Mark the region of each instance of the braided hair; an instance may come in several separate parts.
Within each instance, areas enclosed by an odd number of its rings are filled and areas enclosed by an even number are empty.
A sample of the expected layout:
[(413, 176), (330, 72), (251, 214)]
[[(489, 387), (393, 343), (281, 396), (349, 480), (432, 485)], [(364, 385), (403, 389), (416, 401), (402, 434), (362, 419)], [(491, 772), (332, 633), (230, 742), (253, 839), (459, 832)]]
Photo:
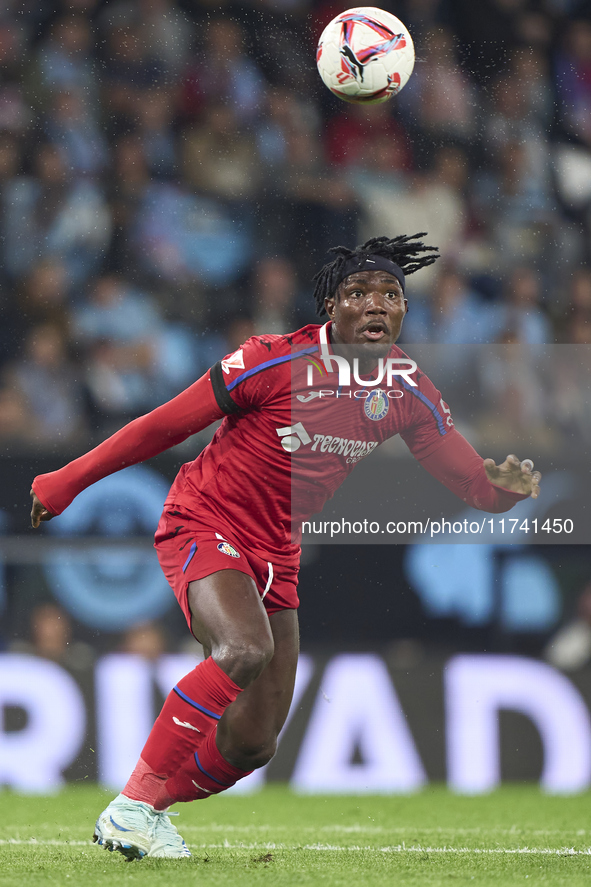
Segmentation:
[[(424, 237), (427, 232), (421, 232), (414, 235), (401, 235), (391, 239), (384, 236), (371, 239), (352, 250), (340, 245), (328, 251), (335, 254), (336, 258), (324, 266), (313, 278), (316, 283), (314, 294), (316, 305), (316, 313), (320, 316), (325, 315), (324, 300), (333, 297), (339, 284), (343, 278), (343, 270), (348, 261), (357, 259), (361, 261), (371, 255), (384, 257), (397, 265), (406, 276), (435, 262), (440, 257), (436, 247), (427, 246), (416, 238)], [(431, 253), (427, 255), (419, 255), (423, 253)]]

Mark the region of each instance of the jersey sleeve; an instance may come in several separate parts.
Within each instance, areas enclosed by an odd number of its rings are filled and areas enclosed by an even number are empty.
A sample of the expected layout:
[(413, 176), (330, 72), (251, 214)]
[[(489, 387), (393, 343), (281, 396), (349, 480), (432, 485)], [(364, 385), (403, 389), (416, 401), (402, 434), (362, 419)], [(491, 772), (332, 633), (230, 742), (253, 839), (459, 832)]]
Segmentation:
[(457, 430), (453, 429), (445, 437), (441, 445), (430, 454), (419, 459), (421, 465), (431, 474), (467, 504), (479, 510), (494, 513), (508, 512), (518, 501), (528, 498), (528, 494), (522, 494), (505, 489), (490, 482), (487, 477), (482, 458), (471, 445)]
[(291, 352), (283, 347), (284, 337), (271, 336), (251, 337), (243, 346), (214, 365), (211, 370), (212, 387), (218, 406), (227, 414), (240, 413), (261, 407), (268, 399), (273, 391), (276, 374), (267, 372), (290, 360)]
[(432, 453), (439, 447), (454, 428), (450, 409), (444, 401), (440, 392), (427, 376), (419, 372), (417, 377), (418, 383), (416, 387), (405, 385), (404, 395), (409, 406), (405, 427), (400, 434), (414, 456), (419, 460), (423, 459)]
[(414, 456), (426, 470), (467, 504), (477, 509), (493, 513), (503, 513), (528, 496), (507, 490), (491, 483), (487, 477), (482, 458), (465, 438), (455, 429), (450, 409), (443, 399), (440, 392), (427, 376), (419, 372), (417, 388), (405, 387), (405, 396), (411, 396), (408, 424), (401, 435)]
[(224, 412), (220, 407), (214, 394), (209, 370), (204, 376), (176, 397), (149, 413), (134, 420), (89, 452), (56, 471), (38, 476), (34, 479), (32, 489), (47, 510), (54, 515), (59, 515), (81, 491), (102, 478), (124, 468), (144, 461), (176, 445), (224, 416)]

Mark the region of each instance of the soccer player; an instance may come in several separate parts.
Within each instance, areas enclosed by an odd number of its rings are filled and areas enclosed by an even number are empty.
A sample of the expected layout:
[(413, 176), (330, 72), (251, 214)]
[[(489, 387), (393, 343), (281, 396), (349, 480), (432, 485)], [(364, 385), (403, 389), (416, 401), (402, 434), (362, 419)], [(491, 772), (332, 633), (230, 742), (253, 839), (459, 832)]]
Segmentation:
[[(173, 802), (205, 798), (224, 790), (271, 759), (291, 702), (298, 655), (297, 584), (301, 520), (318, 511), (359, 460), (384, 440), (399, 432), (420, 464), (467, 503), (484, 511), (503, 512), (527, 496), (538, 497), (540, 474), (511, 455), (499, 467), (490, 459), (483, 460), (456, 429), (438, 390), (421, 371), (396, 377), (397, 396), (390, 398), (384, 382), (339, 384), (337, 369), (348, 348), (355, 347), (361, 373), (370, 373), (389, 357), (411, 364), (396, 344), (407, 309), (405, 276), (436, 260), (437, 252), (416, 237), (374, 238), (356, 249), (335, 248), (335, 258), (315, 276), (318, 314), (328, 313), (325, 325), (308, 325), (290, 335), (255, 336), (171, 401), (133, 421), (91, 451), (57, 471), (34, 478), (32, 527), (61, 513), (80, 491), (108, 474), (155, 456), (219, 419), (224, 419), (213, 439), (195, 461), (183, 465), (167, 497), (155, 538), (160, 564), (179, 601), (193, 635), (203, 644), (206, 658), (177, 684), (167, 697), (134, 770), (122, 792), (97, 819), (94, 837), (104, 847), (122, 852), (127, 858), (156, 857), (182, 858), (191, 855), (166, 812)], [(309, 367), (324, 360), (326, 370), (322, 387), (340, 391), (330, 403), (307, 385)]]

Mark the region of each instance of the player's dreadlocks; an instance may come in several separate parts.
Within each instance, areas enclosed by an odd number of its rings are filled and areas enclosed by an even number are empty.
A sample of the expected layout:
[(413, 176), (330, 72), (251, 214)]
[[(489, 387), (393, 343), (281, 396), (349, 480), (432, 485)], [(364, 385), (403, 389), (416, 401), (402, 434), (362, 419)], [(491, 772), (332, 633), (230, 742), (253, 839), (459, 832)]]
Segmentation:
[[(401, 235), (392, 239), (385, 237), (373, 238), (352, 250), (342, 246), (333, 247), (329, 252), (336, 254), (336, 258), (321, 269), (313, 278), (316, 282), (314, 293), (317, 314), (321, 316), (325, 313), (324, 300), (334, 295), (339, 284), (349, 273), (354, 273), (356, 261), (362, 269), (364, 260), (372, 256), (378, 256), (388, 260), (399, 267), (405, 276), (435, 262), (440, 257), (436, 247), (427, 246), (417, 238), (425, 236), (426, 232), (421, 232), (414, 235)], [(402, 275), (401, 285), (405, 279)], [(431, 253), (427, 255), (419, 255), (423, 253)], [(351, 271), (346, 267), (351, 265)]]

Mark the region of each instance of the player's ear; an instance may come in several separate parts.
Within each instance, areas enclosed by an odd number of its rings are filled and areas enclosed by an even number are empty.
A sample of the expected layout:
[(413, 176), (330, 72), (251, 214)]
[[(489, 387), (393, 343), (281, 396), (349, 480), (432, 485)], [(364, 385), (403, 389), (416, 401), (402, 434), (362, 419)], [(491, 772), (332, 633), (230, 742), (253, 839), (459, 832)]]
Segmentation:
[(408, 301), (405, 299), (404, 298), (405, 310), (405, 315), (408, 313), (409, 309)]
[(335, 297), (327, 297), (324, 301), (324, 306), (327, 313), (330, 319), (334, 319), (334, 315), (336, 308), (336, 301)]

